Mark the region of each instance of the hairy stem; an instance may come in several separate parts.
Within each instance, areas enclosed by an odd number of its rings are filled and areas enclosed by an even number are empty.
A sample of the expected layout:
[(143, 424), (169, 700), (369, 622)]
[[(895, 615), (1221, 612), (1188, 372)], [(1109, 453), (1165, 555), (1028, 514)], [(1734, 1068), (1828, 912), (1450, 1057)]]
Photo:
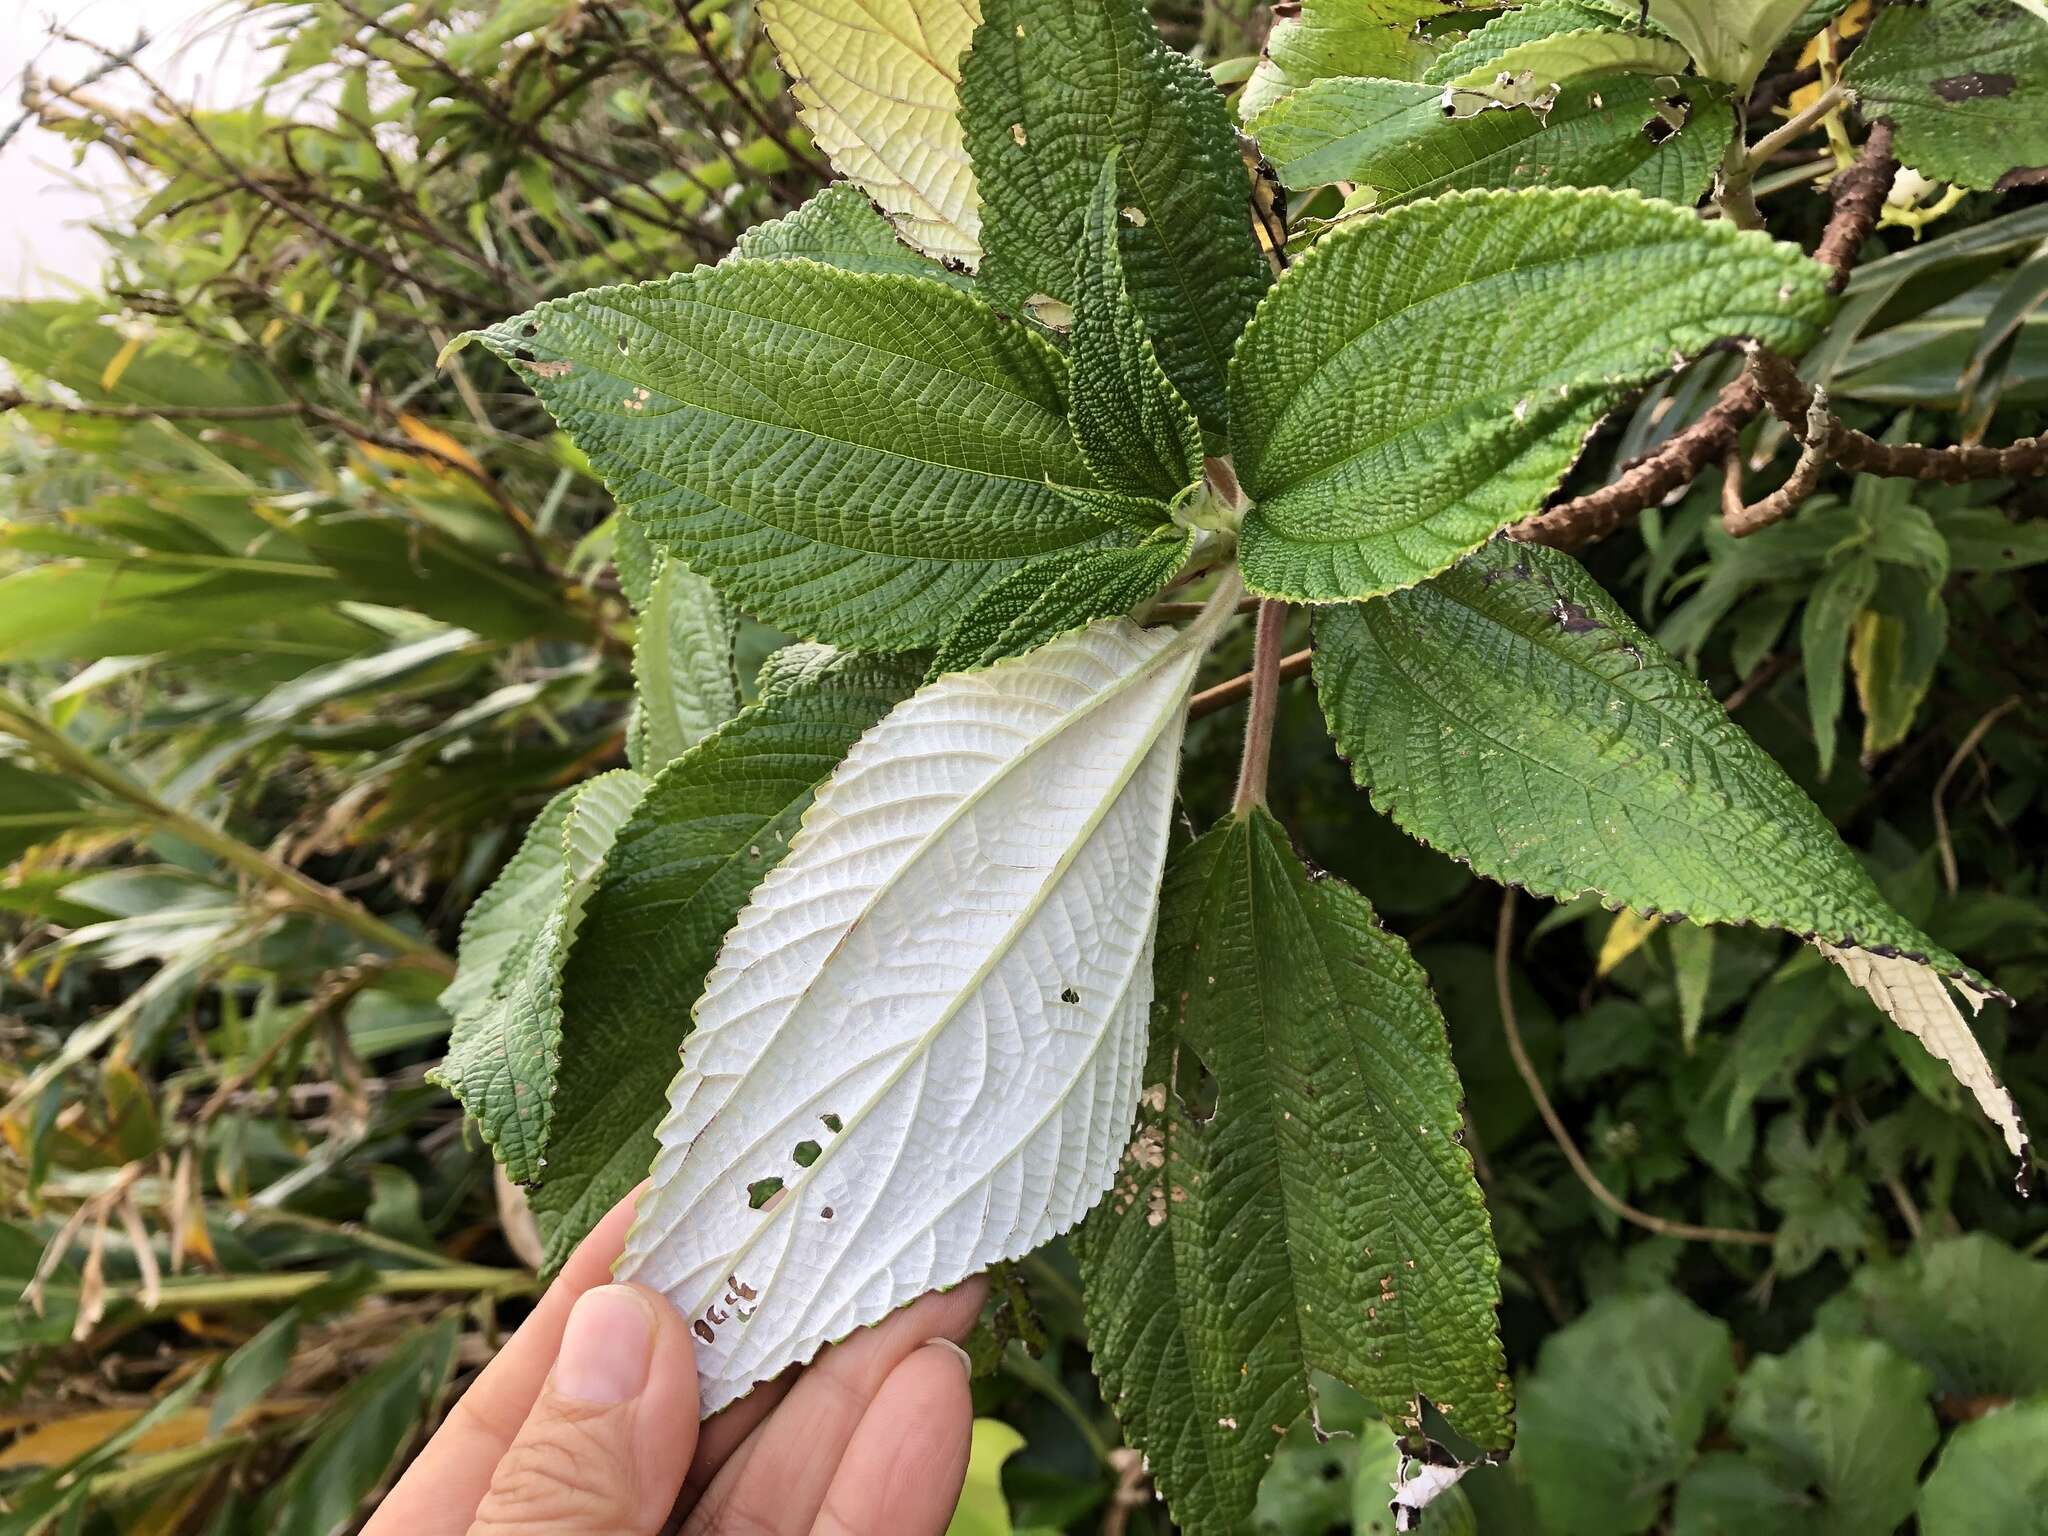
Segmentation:
[(1265, 806), (1272, 736), (1276, 715), (1282, 661), (1281, 644), (1288, 615), (1288, 604), (1275, 598), (1261, 602), (1256, 623), (1254, 657), (1249, 686), (1251, 703), (1246, 724), (1238, 784), (1232, 813), (1241, 815), (1254, 806)]

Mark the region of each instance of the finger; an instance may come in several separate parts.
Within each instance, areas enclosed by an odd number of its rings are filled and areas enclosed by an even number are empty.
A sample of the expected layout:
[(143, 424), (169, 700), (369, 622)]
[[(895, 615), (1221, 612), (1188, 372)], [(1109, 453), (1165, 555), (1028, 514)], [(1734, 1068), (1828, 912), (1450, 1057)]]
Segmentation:
[(444, 1423), (373, 1515), (362, 1536), (461, 1536), (469, 1527), (496, 1468), (534, 1404), (555, 1361), (572, 1307), (582, 1294), (606, 1282), (621, 1251), (643, 1183), (609, 1212), (576, 1250), (536, 1307), (455, 1404)]
[(956, 1510), (969, 1459), (973, 1417), (969, 1361), (951, 1340), (934, 1340), (917, 1350), (890, 1374), (855, 1430), (828, 1490), (812, 1536), (943, 1536)]
[(948, 1293), (928, 1295), (825, 1350), (797, 1379), (784, 1400), (718, 1473), (682, 1529), (694, 1536), (733, 1530), (761, 1536), (801, 1536), (810, 1531), (835, 1471), (866, 1410), (894, 1369), (931, 1338), (964, 1339), (975, 1324), (987, 1288), (978, 1276)]
[(696, 1446), (698, 1399), (693, 1347), (684, 1320), (664, 1298), (642, 1286), (611, 1284), (594, 1288), (578, 1299), (565, 1329), (559, 1357), (532, 1409), (499, 1464), (469, 1530), (471, 1536), (657, 1536), (665, 1524)]
[(678, 1512), (686, 1512), (699, 1500), (716, 1475), (790, 1391), (801, 1372), (794, 1367), (772, 1381), (760, 1385), (742, 1399), (701, 1424), (697, 1451), (678, 1502)]

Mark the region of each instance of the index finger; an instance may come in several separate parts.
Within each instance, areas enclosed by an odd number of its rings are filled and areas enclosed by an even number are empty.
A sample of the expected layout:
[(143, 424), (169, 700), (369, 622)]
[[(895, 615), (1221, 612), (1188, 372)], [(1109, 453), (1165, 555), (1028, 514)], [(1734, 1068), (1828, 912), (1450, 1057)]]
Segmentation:
[(586, 1291), (609, 1282), (613, 1265), (621, 1253), (637, 1200), (647, 1186), (644, 1182), (608, 1212), (579, 1246), (530, 1315), (456, 1402), (447, 1419), (373, 1514), (361, 1536), (464, 1536), (490, 1484), (493, 1472), (531, 1410), (558, 1355), (565, 1325), (576, 1300)]

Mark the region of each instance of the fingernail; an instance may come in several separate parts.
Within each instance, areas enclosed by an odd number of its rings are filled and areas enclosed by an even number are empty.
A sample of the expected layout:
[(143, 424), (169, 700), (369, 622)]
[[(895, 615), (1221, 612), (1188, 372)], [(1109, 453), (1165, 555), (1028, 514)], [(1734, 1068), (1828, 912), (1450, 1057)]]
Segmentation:
[(973, 1374), (973, 1364), (971, 1358), (963, 1348), (951, 1339), (936, 1337), (926, 1341), (926, 1347), (935, 1347), (947, 1352), (957, 1360), (964, 1373), (971, 1379)]
[(630, 1286), (613, 1284), (594, 1288), (578, 1298), (567, 1323), (553, 1375), (553, 1388), (562, 1396), (597, 1405), (615, 1405), (637, 1397), (646, 1385), (655, 1321), (647, 1301)]

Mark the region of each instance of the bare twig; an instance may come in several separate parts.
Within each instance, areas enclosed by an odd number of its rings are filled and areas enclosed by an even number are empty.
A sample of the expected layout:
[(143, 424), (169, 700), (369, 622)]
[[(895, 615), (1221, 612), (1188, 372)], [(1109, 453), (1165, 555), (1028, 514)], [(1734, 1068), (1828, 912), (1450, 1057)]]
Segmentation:
[[(1607, 535), (1644, 510), (1690, 484), (1711, 465), (1721, 462), (1763, 407), (1763, 397), (1747, 373), (1726, 388), (1701, 419), (1628, 468), (1610, 485), (1555, 506), (1508, 529), (1509, 537), (1574, 551)], [(1875, 223), (1896, 168), (1890, 125), (1873, 125), (1854, 165), (1834, 178), (1834, 210), (1813, 257), (1835, 271), (1832, 285), (1839, 290)]]
[[(1189, 703), (1189, 720), (1198, 719), (1243, 700), (1251, 692), (1254, 674), (1247, 672), (1194, 694)], [(1277, 670), (1277, 682), (1284, 683), (1305, 675), (1312, 669), (1313, 651), (1306, 649), (1282, 657)]]
[(1788, 517), (1815, 492), (1830, 461), (1825, 450), (1828, 416), (1824, 391), (1814, 390), (1808, 418), (1809, 440), (1804, 443), (1787, 481), (1754, 505), (1729, 508), (1724, 503), (1723, 526), (1732, 537), (1745, 537)]
[(832, 171), (814, 157), (796, 147), (779, 126), (767, 115), (751, 92), (740, 85), (726, 68), (704, 23), (697, 18), (690, 0), (676, 0), (674, 9), (696, 45), (701, 57), (740, 108), (761, 131), (788, 156), (792, 165), (821, 178), (829, 179)]
[(1769, 1247), (1774, 1240), (1771, 1234), (1754, 1230), (1701, 1226), (1655, 1216), (1622, 1200), (1602, 1182), (1583, 1156), (1551, 1102), (1520, 1036), (1513, 1000), (1510, 973), (1516, 892), (1511, 888), (1503, 893), (1496, 935), (1494, 966), (1498, 1009), (1505, 1039), (1517, 1070), (1529, 1090), (1539, 1114), (1578, 1179), (1602, 1206), (1625, 1221), (1658, 1235), (1687, 1240)]
[(1959, 872), (1946, 811), (1946, 796), (1956, 774), (1998, 721), (2022, 702), (2020, 695), (2014, 695), (1985, 713), (1964, 737), (1939, 777), (1932, 793), (1932, 809), (1936, 830), (1936, 838), (1945, 886), (1951, 895), (1959, 891)]

